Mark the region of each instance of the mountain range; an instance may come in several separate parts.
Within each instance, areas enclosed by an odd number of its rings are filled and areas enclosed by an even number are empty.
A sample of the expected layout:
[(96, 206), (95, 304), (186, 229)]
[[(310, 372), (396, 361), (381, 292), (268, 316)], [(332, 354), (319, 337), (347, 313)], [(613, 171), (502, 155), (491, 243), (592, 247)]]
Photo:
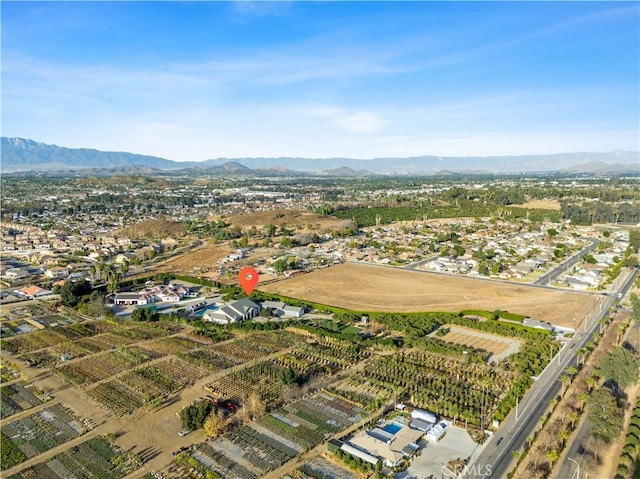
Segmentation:
[(198, 162), (178, 162), (158, 157), (122, 152), (108, 152), (91, 149), (75, 149), (46, 144), (27, 139), (1, 137), (2, 173), (23, 172), (50, 172), (80, 174), (92, 174), (107, 173), (119, 174), (135, 172), (147, 174), (167, 172), (195, 173), (229, 175), (279, 176), (301, 174), (309, 174), (338, 177), (356, 177), (374, 174), (427, 174), (440, 176), (442, 172), (472, 174), (556, 172), (607, 173), (625, 173), (638, 174), (640, 170), (640, 153), (629, 151), (564, 153), (541, 155), (453, 157), (429, 156), (365, 159), (341, 158), (305, 158), (289, 157), (267, 158), (219, 158)]

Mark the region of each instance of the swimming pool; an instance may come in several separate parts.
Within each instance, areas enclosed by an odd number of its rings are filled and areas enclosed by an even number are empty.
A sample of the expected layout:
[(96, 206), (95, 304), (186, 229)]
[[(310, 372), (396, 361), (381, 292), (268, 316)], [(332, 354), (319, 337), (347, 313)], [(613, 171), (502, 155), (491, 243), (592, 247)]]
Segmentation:
[(383, 427), (382, 429), (386, 432), (392, 435), (394, 435), (402, 429), (403, 425), (397, 422), (391, 422)]

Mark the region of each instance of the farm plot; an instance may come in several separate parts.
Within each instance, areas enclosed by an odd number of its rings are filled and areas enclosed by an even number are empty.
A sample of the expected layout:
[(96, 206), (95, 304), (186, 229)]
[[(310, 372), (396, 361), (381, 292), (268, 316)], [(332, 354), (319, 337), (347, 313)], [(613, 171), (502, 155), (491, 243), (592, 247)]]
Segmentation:
[(191, 456), (206, 467), (228, 479), (251, 479), (261, 477), (321, 442), (326, 437), (342, 430), (358, 421), (360, 410), (342, 400), (321, 393), (298, 401), (275, 413), (269, 414), (252, 423), (233, 430), (220, 437), (200, 444), (191, 452)]
[(341, 399), (321, 393), (297, 401), (276, 412), (264, 416), (257, 420), (257, 423), (274, 433), (279, 435), (307, 450), (319, 443), (327, 437), (347, 428), (360, 420), (361, 409)]
[(353, 378), (354, 383), (360, 382), (366, 391), (368, 383), (390, 390), (400, 389), (416, 407), (424, 408), (446, 417), (465, 417), (471, 424), (478, 425), (482, 424), (482, 413), (486, 419), (494, 413), (500, 400), (505, 396), (518, 377), (516, 373), (495, 370), (487, 366), (479, 364), (467, 364), (461, 360), (420, 352), (411, 352), (378, 359), (364, 370), (355, 374)]
[(364, 359), (368, 354), (359, 346), (344, 341), (328, 338), (318, 338), (317, 342), (295, 348), (294, 355), (299, 358), (303, 358), (314, 363), (326, 366), (333, 372), (353, 365)]
[(46, 330), (42, 330), (27, 334), (23, 334), (1, 341), (0, 346), (2, 349), (15, 354), (21, 354), (38, 350), (53, 346), (66, 340), (64, 336), (48, 329)]
[(141, 394), (146, 402), (166, 395), (177, 391), (193, 384), (198, 380), (206, 376), (209, 372), (202, 368), (191, 365), (182, 360), (173, 358), (167, 360), (141, 367), (126, 373), (118, 378), (120, 381)]
[(136, 346), (119, 347), (114, 351), (105, 352), (91, 356), (69, 363), (64, 364), (56, 369), (57, 373), (66, 380), (82, 386), (86, 386), (120, 373), (151, 360), (163, 356), (159, 353)]
[(26, 460), (77, 437), (87, 431), (80, 421), (70, 410), (59, 404), (55, 404), (21, 419), (3, 425), (1, 429), (2, 435), (21, 451)]
[(503, 337), (489, 333), (472, 330), (458, 326), (444, 325), (443, 328), (448, 328), (449, 332), (440, 338), (445, 341), (464, 346), (474, 350), (479, 350), (484, 351), (493, 356), (501, 355), (510, 350), (510, 347), (513, 352), (518, 352), (521, 342), (515, 339)]
[(243, 361), (237, 358), (233, 358), (218, 351), (213, 347), (208, 347), (191, 351), (187, 353), (177, 353), (176, 356), (190, 363), (207, 369), (213, 372), (229, 368), (243, 363)]
[(121, 336), (109, 332), (78, 340), (76, 343), (80, 346), (95, 353), (101, 352), (130, 344), (134, 342), (133, 339)]
[(210, 342), (203, 343), (190, 338), (175, 336), (170, 336), (163, 338), (154, 340), (145, 344), (145, 346), (156, 351), (167, 354), (185, 353), (185, 352), (208, 346)]
[(117, 416), (121, 416), (131, 414), (144, 405), (145, 401), (144, 396), (130, 388), (116, 379), (101, 383), (86, 391), (87, 395), (103, 407)]
[[(120, 479), (138, 467), (136, 463), (122, 454), (104, 438), (97, 437), (88, 440), (75, 447), (54, 456), (50, 460), (35, 465), (16, 474), (11, 475), (8, 479), (68, 479), (72, 478), (95, 479)], [(114, 462), (122, 463), (119, 467), (114, 466)]]
[[(345, 367), (353, 365), (365, 357), (365, 353), (357, 346), (338, 340), (318, 340), (313, 344), (305, 344), (302, 337), (298, 336), (298, 342), (293, 351), (278, 355), (267, 361), (261, 361), (250, 367), (235, 371), (206, 385), (205, 388), (216, 396), (232, 399), (242, 402), (247, 396), (253, 392), (257, 393), (265, 403), (270, 403), (279, 400), (286, 391), (295, 385), (300, 384), (312, 377), (320, 374), (333, 373)], [(222, 346), (232, 345), (235, 341)]]
[(45, 395), (32, 384), (16, 383), (14, 384), (5, 386), (0, 389), (1, 406), (0, 411), (0, 418), (5, 419), (15, 414), (39, 405), (45, 402), (41, 398)]
[(6, 339), (7, 338), (35, 331), (37, 327), (27, 321), (20, 319), (15, 320), (3, 320), (0, 324), (0, 338)]
[(19, 378), (20, 376), (19, 372), (13, 364), (0, 359), (0, 383), (7, 382)]
[(321, 457), (317, 457), (300, 468), (298, 471), (302, 473), (301, 479), (323, 479), (327, 478), (336, 479), (358, 479), (360, 476), (356, 473), (346, 470), (331, 462)]
[(24, 304), (18, 305), (11, 307), (7, 307), (3, 308), (3, 316), (10, 320), (15, 320), (26, 317), (30, 318), (36, 316), (40, 316), (49, 314), (49, 311), (41, 305), (34, 303), (30, 303), (28, 304)]
[(231, 479), (252, 479), (262, 477), (267, 473), (287, 462), (300, 453), (302, 450), (276, 434), (268, 435), (249, 425), (245, 425), (235, 429), (221, 437), (198, 445), (191, 455), (197, 460), (223, 477)]
[(88, 322), (77, 323), (62, 327), (57, 328), (56, 331), (70, 340), (77, 340), (81, 338), (89, 337), (112, 330), (113, 326), (103, 322), (88, 321)]
[(46, 327), (54, 327), (58, 326), (67, 325), (73, 323), (74, 321), (68, 317), (57, 314), (47, 314), (42, 316), (33, 316), (32, 320)]
[(284, 367), (273, 361), (261, 361), (250, 367), (233, 372), (206, 385), (204, 388), (216, 396), (241, 402), (252, 393), (257, 393), (265, 404), (277, 401), (285, 390), (293, 385), (297, 372)]
[(271, 332), (261, 332), (249, 334), (244, 337), (216, 346), (216, 350), (225, 355), (229, 356), (242, 362), (246, 362), (264, 357), (286, 348), (294, 346), (298, 344), (302, 344), (304, 340), (302, 336), (288, 331), (275, 331)]
[(111, 331), (113, 334), (131, 339), (135, 342), (144, 341), (174, 334), (182, 330), (182, 326), (177, 325), (139, 322), (130, 324), (118, 326)]

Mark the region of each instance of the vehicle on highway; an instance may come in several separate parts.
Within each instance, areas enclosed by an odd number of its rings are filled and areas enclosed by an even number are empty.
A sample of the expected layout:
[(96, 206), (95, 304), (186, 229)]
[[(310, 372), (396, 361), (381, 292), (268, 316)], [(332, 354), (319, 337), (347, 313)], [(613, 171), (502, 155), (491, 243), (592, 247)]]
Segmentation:
[(499, 446), (502, 441), (503, 441), (504, 437), (500, 437), (496, 442), (496, 446)]

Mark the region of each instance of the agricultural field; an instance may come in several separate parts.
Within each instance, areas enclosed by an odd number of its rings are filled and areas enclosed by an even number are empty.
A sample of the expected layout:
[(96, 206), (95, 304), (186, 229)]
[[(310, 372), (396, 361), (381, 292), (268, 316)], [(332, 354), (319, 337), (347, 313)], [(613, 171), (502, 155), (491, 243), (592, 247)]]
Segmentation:
[(17, 383), (1, 387), (0, 390), (1, 405), (0, 412), (0, 418), (4, 420), (13, 415), (42, 404), (46, 400), (51, 398), (39, 390), (33, 384)]
[(258, 362), (252, 366), (234, 371), (207, 384), (206, 389), (217, 397), (232, 399), (242, 402), (250, 393), (257, 393), (262, 400), (267, 404), (278, 402), (290, 389), (314, 376), (333, 374), (339, 370), (354, 365), (366, 357), (360, 348), (343, 341), (335, 340), (317, 340), (311, 344), (301, 344), (289, 352), (280, 354), (269, 360)]
[(27, 333), (32, 332), (38, 329), (37, 326), (23, 319), (14, 319), (12, 320), (2, 320), (0, 323), (0, 338), (4, 339), (23, 334)]
[(321, 457), (317, 457), (297, 470), (300, 474), (300, 479), (322, 479), (326, 478), (341, 479), (358, 479), (360, 476), (355, 472), (341, 468), (336, 464)]
[(521, 343), (515, 339), (469, 329), (458, 326), (445, 325), (441, 328), (448, 331), (444, 336), (439, 337), (444, 341), (467, 347), (472, 350), (478, 350), (487, 352), (492, 357), (499, 357), (508, 352), (513, 353), (518, 351)]
[(94, 355), (61, 365), (56, 370), (65, 380), (81, 386), (87, 386), (97, 382), (108, 378), (149, 361), (161, 357), (162, 354), (136, 346), (124, 346), (113, 350)]
[(295, 402), (280, 410), (276, 413), (268, 414), (253, 422), (235, 429), (218, 438), (198, 444), (194, 450), (190, 452), (191, 457), (206, 467), (229, 479), (250, 479), (259, 478), (321, 442), (326, 438), (347, 428), (360, 420), (360, 410), (347, 402), (323, 393), (319, 393)]
[(0, 359), (0, 383), (4, 383), (16, 379), (20, 377), (17, 367), (11, 363)]
[(248, 335), (229, 342), (222, 343), (215, 348), (218, 352), (240, 362), (245, 362), (262, 358), (286, 348), (292, 347), (305, 340), (297, 334), (286, 331), (278, 331), (276, 332), (260, 332)]
[[(320, 319), (284, 330), (260, 331), (234, 330), (229, 339), (217, 343), (196, 334), (185, 324), (123, 322), (119, 324), (81, 322), (17, 336), (3, 341), (11, 342), (48, 331), (61, 339), (41, 349), (26, 348), (18, 357), (50, 370), (44, 389), (53, 392), (88, 420), (107, 417), (103, 432), (127, 431), (117, 442), (127, 451), (134, 446), (155, 448), (163, 452), (149, 461), (156, 471), (167, 465), (168, 453), (195, 443), (196, 447), (177, 454), (208, 468), (226, 478), (259, 478), (361, 420), (399, 395), (408, 402), (451, 418), (467, 418), (471, 426), (490, 419), (513, 384), (521, 377), (520, 372), (492, 368), (463, 354), (452, 338), (430, 338), (439, 326), (451, 327), (451, 332), (472, 328), (456, 315), (430, 315), (389, 315), (374, 318), (382, 333), (379, 337), (339, 339), (341, 334), (356, 335), (360, 331), (349, 323)], [(181, 426), (175, 412), (204, 394), (204, 390), (219, 398), (245, 403), (254, 392), (268, 412), (256, 412), (256, 419), (203, 443), (202, 431), (196, 431), (183, 438), (176, 435)], [(89, 451), (79, 452), (76, 448), (20, 472), (15, 478), (64, 477), (64, 471), (76, 471), (75, 477), (120, 477), (117, 468), (101, 475), (67, 457), (72, 454), (92, 455)], [(498, 347), (500, 339), (527, 344), (529, 340), (496, 335), (488, 326), (496, 328), (503, 323), (479, 320), (478, 327), (468, 334), (493, 338), (497, 343), (483, 345)], [(25, 452), (13, 442), (17, 437), (15, 430), (3, 435), (3, 447), (8, 444), (19, 464), (42, 447), (36, 444)], [(3, 413), (15, 414), (28, 407), (44, 408), (30, 397), (21, 400), (21, 406), (6, 408), (3, 394)], [(313, 478), (322, 467), (303, 466), (300, 473)], [(19, 385), (11, 384), (6, 401), (22, 392)], [(387, 340), (393, 337), (406, 340), (404, 347)], [(41, 372), (36, 368), (27, 368), (27, 377)], [(240, 413), (233, 421), (249, 420)], [(78, 395), (74, 402), (66, 395)]]
[[(54, 404), (28, 416), (2, 425), (1, 430), (3, 438), (3, 447), (14, 448), (20, 450), (22, 461), (38, 455), (85, 433), (87, 429), (75, 415), (70, 410), (59, 404)], [(16, 464), (3, 464), (4, 470)]]
[(14, 354), (27, 354), (42, 349), (66, 343), (68, 348), (74, 348), (68, 343), (98, 335), (112, 328), (109, 324), (95, 321), (90, 321), (81, 323), (75, 323), (53, 327), (49, 329), (40, 329), (29, 334), (22, 334), (2, 340), (2, 348)]
[(492, 416), (498, 405), (520, 376), (516, 373), (495, 369), (483, 364), (468, 364), (462, 359), (432, 354), (419, 351), (414, 351), (376, 359), (364, 369), (353, 374), (349, 382), (352, 386), (356, 386), (366, 394), (372, 394), (383, 388), (389, 393), (402, 394), (408, 397), (409, 402), (418, 407), (432, 411), (441, 416), (452, 418), (464, 418), (471, 424), (479, 426)]
[(36, 331), (28, 334), (21, 334), (2, 341), (1, 345), (2, 349), (15, 354), (20, 354), (27, 353), (41, 349), (47, 348), (58, 344), (66, 340), (65, 336), (57, 333), (50, 329)]
[(66, 451), (56, 455), (47, 461), (35, 465), (8, 477), (8, 479), (67, 479), (72, 478), (95, 479), (120, 479), (140, 466), (135, 457), (124, 454), (107, 440), (99, 436), (88, 440)]
[(298, 275), (260, 287), (263, 291), (317, 303), (330, 305), (358, 311), (406, 312), (421, 311), (442, 311), (457, 312), (463, 309), (477, 309), (491, 311), (498, 309), (520, 314), (561, 326), (573, 328), (573, 318), (584, 318), (595, 306), (598, 297), (574, 292), (549, 290), (485, 280), (414, 271), (381, 266), (347, 263), (315, 271), (308, 274)]

